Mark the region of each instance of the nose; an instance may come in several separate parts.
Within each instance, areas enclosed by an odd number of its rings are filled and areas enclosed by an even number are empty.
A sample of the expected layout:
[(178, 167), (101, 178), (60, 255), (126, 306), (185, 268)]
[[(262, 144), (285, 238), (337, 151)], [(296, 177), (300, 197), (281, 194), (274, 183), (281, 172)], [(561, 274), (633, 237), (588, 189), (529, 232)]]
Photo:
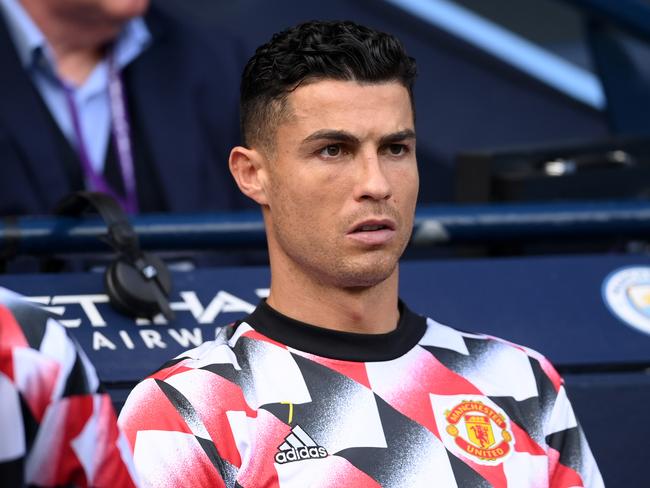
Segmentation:
[(374, 153), (362, 156), (359, 167), (355, 196), (357, 200), (369, 199), (376, 200), (384, 200), (392, 197), (392, 188), (381, 161), (377, 154)]

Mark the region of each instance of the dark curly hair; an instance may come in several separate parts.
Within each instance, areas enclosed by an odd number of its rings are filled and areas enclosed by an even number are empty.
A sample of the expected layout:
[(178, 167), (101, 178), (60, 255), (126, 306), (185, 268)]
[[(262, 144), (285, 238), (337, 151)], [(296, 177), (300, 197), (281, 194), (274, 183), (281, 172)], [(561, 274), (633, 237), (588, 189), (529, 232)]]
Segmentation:
[(350, 21), (309, 21), (275, 34), (269, 42), (259, 47), (247, 64), (242, 75), (240, 104), (241, 114), (241, 128), (244, 144), (248, 146), (258, 144), (273, 148), (275, 133), (273, 129), (288, 113), (287, 96), (301, 84), (321, 79), (328, 79), (377, 83), (395, 81), (407, 87), (413, 107), (413, 85), (416, 74), (415, 60), (407, 55), (400, 41), (391, 35), (362, 26)]

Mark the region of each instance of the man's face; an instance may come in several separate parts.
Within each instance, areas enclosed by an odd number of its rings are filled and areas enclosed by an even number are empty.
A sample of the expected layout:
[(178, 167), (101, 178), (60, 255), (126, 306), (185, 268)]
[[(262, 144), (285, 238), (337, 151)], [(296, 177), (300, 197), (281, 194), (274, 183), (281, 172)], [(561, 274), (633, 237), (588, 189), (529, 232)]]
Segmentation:
[(372, 286), (390, 277), (410, 237), (418, 189), (418, 175), (415, 151), (415, 135), (412, 109), (407, 89), (397, 82), (371, 84), (348, 81), (322, 80), (299, 86), (288, 98), (290, 116), (277, 127), (275, 149), (267, 162), (266, 204), (264, 208), (272, 262), (283, 263), (283, 272), (302, 272), (317, 282), (343, 288)]
[(120, 24), (130, 19), (143, 14), (149, 5), (149, 0), (53, 0), (52, 7), (60, 15), (64, 15), (82, 21), (88, 22), (93, 24), (100, 23), (115, 23)]

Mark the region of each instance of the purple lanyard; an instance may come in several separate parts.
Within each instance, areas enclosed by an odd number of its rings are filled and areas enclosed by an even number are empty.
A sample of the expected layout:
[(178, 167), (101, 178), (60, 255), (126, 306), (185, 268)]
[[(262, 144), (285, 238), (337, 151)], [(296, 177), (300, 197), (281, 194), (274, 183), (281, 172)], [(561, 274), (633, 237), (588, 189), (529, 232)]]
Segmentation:
[(61, 80), (69, 110), (71, 115), (78, 147), (78, 152), (85, 178), (90, 184), (93, 190), (104, 192), (115, 198), (127, 213), (133, 214), (138, 212), (138, 207), (130, 129), (122, 80), (114, 63), (114, 57), (111, 53), (108, 59), (108, 75), (109, 79), (108, 92), (111, 115), (111, 128), (119, 162), (125, 191), (125, 198), (118, 194), (110, 185), (103, 175), (96, 172), (91, 163), (81, 128), (80, 119), (74, 97), (73, 88)]

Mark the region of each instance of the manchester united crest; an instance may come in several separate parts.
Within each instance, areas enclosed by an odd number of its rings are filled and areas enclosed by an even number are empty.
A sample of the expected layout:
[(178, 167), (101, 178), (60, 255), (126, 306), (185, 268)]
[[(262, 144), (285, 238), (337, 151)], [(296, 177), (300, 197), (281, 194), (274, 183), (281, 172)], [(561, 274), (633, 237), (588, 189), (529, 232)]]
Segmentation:
[(446, 433), (452, 437), (455, 444), (463, 453), (484, 464), (495, 464), (503, 460), (511, 451), (512, 436), (507, 417), (495, 406), (493, 407), (479, 400), (469, 400), (462, 401), (444, 412), (444, 417), (446, 421)]

